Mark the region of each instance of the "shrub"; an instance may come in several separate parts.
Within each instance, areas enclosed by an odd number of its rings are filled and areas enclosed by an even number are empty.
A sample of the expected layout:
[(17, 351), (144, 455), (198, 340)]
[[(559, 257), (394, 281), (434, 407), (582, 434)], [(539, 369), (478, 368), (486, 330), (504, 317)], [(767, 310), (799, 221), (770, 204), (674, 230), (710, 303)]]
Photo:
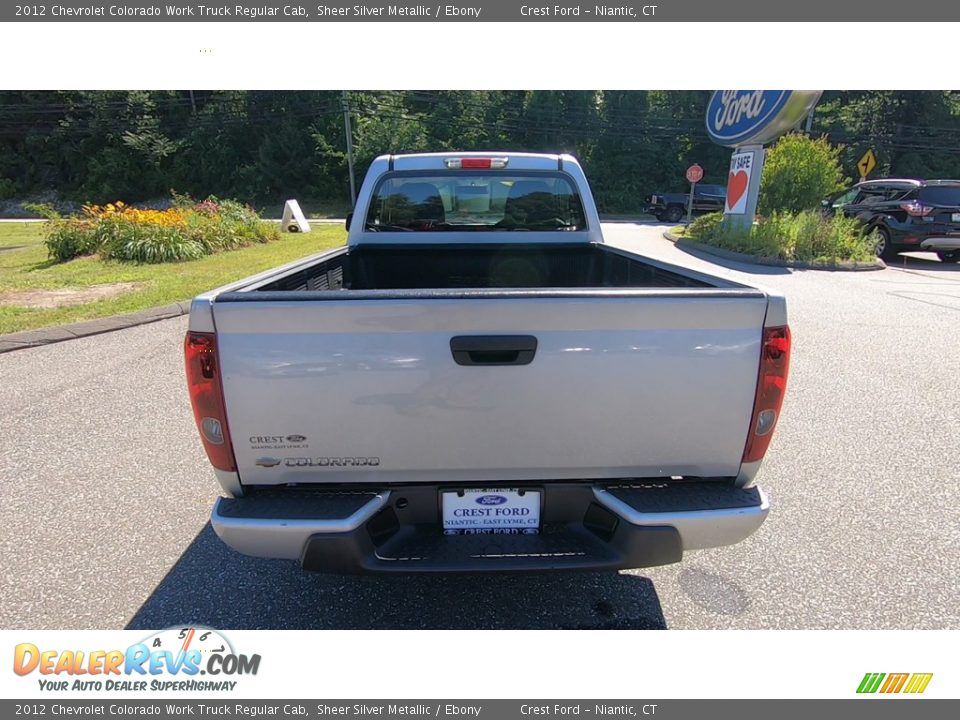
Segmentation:
[(174, 195), (173, 207), (165, 210), (136, 209), (119, 202), (102, 206), (84, 206), (82, 216), (55, 220), (48, 223), (46, 243), (50, 257), (63, 261), (82, 255), (97, 253), (105, 259), (144, 263), (173, 262), (195, 259), (205, 255), (279, 238), (278, 226), (263, 222), (252, 209), (234, 201), (221, 201), (212, 197), (198, 204), (185, 196)]
[(714, 213), (706, 217), (711, 217), (711, 222), (702, 224), (696, 228), (692, 228), (695, 232), (690, 236), (699, 242), (734, 251), (766, 258), (775, 258), (781, 256), (781, 244), (779, 240), (781, 236), (776, 230), (768, 231), (758, 225), (754, 227), (752, 231), (723, 224), (723, 215), (719, 213)]
[(762, 175), (758, 212), (763, 215), (770, 215), (776, 212), (799, 212), (818, 208), (822, 199), (843, 188), (845, 181), (839, 159), (843, 147), (832, 147), (825, 138), (814, 140), (800, 133), (792, 133), (782, 137), (767, 152)]
[(99, 238), (91, 221), (79, 219), (73, 220), (55, 220), (47, 223), (45, 243), (49, 257), (60, 262), (66, 261), (79, 256), (92, 254), (99, 249)]
[(715, 235), (724, 218), (724, 214), (720, 212), (713, 212), (696, 217), (686, 229), (686, 235), (694, 239), (701, 239), (706, 240)]
[(101, 220), (99, 229), (101, 238), (100, 255), (106, 259), (147, 263), (172, 262), (195, 259), (209, 253), (185, 232), (182, 219), (178, 214), (167, 211), (146, 211), (165, 215), (160, 222), (146, 222), (142, 220), (131, 220), (122, 215), (107, 216)]
[(806, 211), (798, 213), (776, 213), (760, 221), (749, 230), (729, 227), (722, 223), (722, 213), (701, 216), (688, 228), (687, 235), (698, 242), (767, 259), (832, 263), (839, 261), (865, 261), (873, 258), (873, 240), (864, 236), (861, 228), (855, 220), (840, 216), (828, 218), (816, 211)]
[(52, 205), (48, 203), (24, 202), (21, 206), (27, 211), (44, 219), (51, 220), (58, 219), (62, 217), (59, 211)]

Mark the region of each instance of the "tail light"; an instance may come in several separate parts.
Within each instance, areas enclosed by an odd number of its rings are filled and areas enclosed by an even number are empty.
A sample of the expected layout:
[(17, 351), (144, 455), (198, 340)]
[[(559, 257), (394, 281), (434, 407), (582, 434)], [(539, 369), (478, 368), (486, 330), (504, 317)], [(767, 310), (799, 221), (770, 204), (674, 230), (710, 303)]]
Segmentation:
[(758, 381), (749, 434), (743, 456), (743, 462), (748, 463), (761, 460), (768, 449), (779, 415), (785, 391), (789, 367), (791, 344), (791, 338), (788, 326), (764, 328)]
[(900, 208), (907, 212), (910, 215), (916, 217), (925, 217), (934, 210), (934, 207), (921, 204), (919, 201), (913, 201), (900, 204)]
[(225, 414), (216, 338), (215, 333), (188, 332), (185, 339), (184, 348), (187, 381), (196, 424), (209, 460), (215, 468), (227, 471), (236, 471), (236, 465)]
[(496, 158), (468, 157), (462, 158), (449, 158), (445, 160), (445, 164), (448, 169), (501, 169), (507, 166), (509, 158), (503, 157)]

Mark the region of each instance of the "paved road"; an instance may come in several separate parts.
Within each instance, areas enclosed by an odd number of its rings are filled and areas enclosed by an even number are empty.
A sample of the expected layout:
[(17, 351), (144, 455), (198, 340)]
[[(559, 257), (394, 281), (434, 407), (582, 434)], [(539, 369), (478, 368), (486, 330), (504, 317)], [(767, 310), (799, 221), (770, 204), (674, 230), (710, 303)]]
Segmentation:
[(0, 628), (157, 628), (191, 621), (221, 628), (653, 628), (960, 628), (960, 511), (958, 385), (960, 378), (960, 267), (914, 257), (901, 267), (873, 273), (832, 273), (709, 263), (662, 240), (659, 226), (624, 223), (607, 226), (608, 240), (654, 256), (779, 289), (787, 293), (795, 342), (790, 389), (779, 429), (760, 478), (775, 506), (762, 531), (736, 547), (691, 553), (677, 566), (635, 572), (529, 577), (345, 578), (302, 574), (294, 564), (248, 559), (221, 546), (206, 522), (216, 488), (195, 434), (182, 379), (180, 343), (187, 321), (183, 318), (0, 356), (0, 403), (4, 419), (0, 442)]

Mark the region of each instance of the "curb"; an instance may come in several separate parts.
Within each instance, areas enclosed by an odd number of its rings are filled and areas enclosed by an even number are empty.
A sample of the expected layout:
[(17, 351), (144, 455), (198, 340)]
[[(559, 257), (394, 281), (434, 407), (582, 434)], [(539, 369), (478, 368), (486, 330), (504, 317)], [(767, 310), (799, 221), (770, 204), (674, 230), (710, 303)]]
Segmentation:
[(189, 313), (191, 301), (188, 300), (131, 313), (75, 323), (0, 335), (0, 353), (2, 353), (100, 334), (181, 316)]
[(842, 261), (835, 263), (804, 261), (787, 261), (765, 258), (714, 247), (676, 236), (672, 233), (665, 231), (663, 237), (681, 247), (685, 247), (725, 259), (748, 264), (799, 269), (854, 272), (865, 271), (883, 270), (888, 266), (879, 258), (871, 262), (848, 261)]

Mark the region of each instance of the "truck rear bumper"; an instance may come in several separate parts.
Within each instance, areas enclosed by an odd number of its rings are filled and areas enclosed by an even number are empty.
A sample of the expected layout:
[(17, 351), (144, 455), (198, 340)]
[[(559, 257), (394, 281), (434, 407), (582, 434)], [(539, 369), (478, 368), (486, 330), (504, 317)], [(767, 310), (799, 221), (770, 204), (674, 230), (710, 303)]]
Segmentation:
[(739, 489), (725, 482), (636, 482), (615, 484), (563, 483), (530, 486), (544, 492), (541, 532), (536, 535), (444, 535), (439, 524), (439, 489), (436, 485), (411, 486), (377, 490), (279, 489), (257, 492), (236, 499), (218, 498), (210, 522), (225, 544), (246, 555), (299, 560), (305, 570), (349, 574), (353, 573), (482, 572), (617, 569), (648, 567), (678, 562), (686, 550), (728, 545), (746, 538), (763, 523), (770, 506), (760, 488)]

